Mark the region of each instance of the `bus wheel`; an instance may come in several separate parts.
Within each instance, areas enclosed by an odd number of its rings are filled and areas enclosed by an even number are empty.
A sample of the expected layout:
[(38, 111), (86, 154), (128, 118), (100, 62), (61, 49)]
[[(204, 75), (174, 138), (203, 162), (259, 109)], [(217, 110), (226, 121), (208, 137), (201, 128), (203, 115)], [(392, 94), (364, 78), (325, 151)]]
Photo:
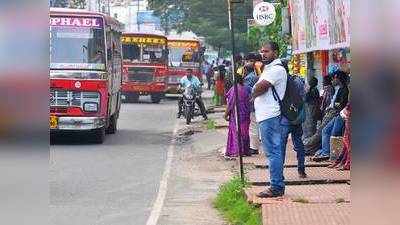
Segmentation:
[(117, 118), (115, 114), (114, 115), (110, 117), (109, 125), (106, 131), (107, 134), (115, 134), (117, 130)]
[(97, 144), (102, 144), (104, 142), (105, 138), (106, 131), (105, 127), (104, 127), (97, 129), (93, 131), (93, 142)]
[(153, 94), (152, 93), (151, 98), (152, 103), (160, 103), (162, 97), (161, 94)]

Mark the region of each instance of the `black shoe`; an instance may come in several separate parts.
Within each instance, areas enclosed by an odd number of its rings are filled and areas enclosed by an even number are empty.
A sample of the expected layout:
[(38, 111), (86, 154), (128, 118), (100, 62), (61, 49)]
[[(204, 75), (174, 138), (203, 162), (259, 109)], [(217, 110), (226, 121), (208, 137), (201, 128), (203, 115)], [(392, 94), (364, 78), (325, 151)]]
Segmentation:
[(306, 179), (307, 178), (307, 174), (303, 171), (298, 171), (299, 177), (301, 179)]
[(208, 117), (207, 116), (203, 116), (204, 121), (205, 120), (208, 120)]
[(267, 189), (255, 195), (260, 198), (269, 198), (280, 197), (284, 195), (284, 191), (275, 191), (270, 188)]
[(329, 156), (323, 156), (321, 157), (320, 155), (319, 157), (315, 157), (311, 159), (316, 162), (320, 162), (329, 160)]

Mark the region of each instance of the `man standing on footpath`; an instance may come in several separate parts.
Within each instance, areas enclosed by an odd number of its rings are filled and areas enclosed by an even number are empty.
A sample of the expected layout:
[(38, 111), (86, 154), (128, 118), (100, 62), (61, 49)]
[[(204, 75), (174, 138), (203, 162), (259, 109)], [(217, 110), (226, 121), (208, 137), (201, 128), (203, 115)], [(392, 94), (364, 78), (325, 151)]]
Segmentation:
[(271, 183), (270, 187), (256, 196), (265, 198), (270, 197), (276, 197), (284, 195), (285, 188), (283, 172), (284, 156), (282, 149), (282, 134), (283, 128), (281, 124), (281, 117), (280, 106), (273, 96), (272, 86), (274, 86), (277, 93), (280, 99), (283, 99), (285, 93), (287, 80), (287, 73), (281, 62), (278, 58), (279, 52), (279, 47), (277, 43), (273, 42), (267, 42), (261, 49), (261, 53), (266, 64), (260, 77), (253, 90), (253, 94), (256, 119), (259, 124), (261, 140), (262, 140), (263, 148), (269, 161), (270, 183)]
[[(256, 55), (253, 53), (249, 53), (245, 58), (246, 62), (244, 68), (244, 85), (248, 87), (250, 91), (251, 91), (258, 80), (258, 76), (256, 75), (254, 67)], [(259, 131), (257, 122), (255, 116), (254, 104), (255, 103), (251, 102), (251, 112), (250, 117), (251, 121), (250, 126), (250, 133), (249, 131), (250, 139), (250, 150), (251, 154), (259, 154), (259, 148), (261, 144), (259, 138)]]

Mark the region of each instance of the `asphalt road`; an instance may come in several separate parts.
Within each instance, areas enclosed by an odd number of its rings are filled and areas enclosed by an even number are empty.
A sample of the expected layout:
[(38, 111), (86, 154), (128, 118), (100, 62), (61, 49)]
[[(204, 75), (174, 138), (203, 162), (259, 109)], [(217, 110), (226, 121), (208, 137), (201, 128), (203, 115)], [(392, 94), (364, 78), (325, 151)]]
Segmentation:
[(172, 138), (175, 123), (176, 101), (168, 100), (164, 101), (159, 104), (150, 104), (150, 98), (141, 98), (144, 103), (134, 104), (123, 104), (118, 125), (118, 132), (113, 135), (107, 135), (105, 143), (101, 145), (89, 144), (86, 134), (74, 135), (60, 135), (51, 138), (52, 144), (50, 148), (50, 169), (49, 173), (50, 197), (50, 222), (54, 225), (138, 225), (145, 224), (150, 214), (151, 209), (157, 195), (167, 156), (167, 150)]

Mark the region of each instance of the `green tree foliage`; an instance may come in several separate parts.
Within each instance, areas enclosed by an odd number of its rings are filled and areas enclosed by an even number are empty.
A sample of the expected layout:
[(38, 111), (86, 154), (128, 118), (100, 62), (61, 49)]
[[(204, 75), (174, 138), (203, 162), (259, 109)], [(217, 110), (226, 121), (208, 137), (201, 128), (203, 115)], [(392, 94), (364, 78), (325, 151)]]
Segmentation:
[(289, 37), (285, 37), (281, 34), (282, 32), (282, 10), (283, 6), (287, 6), (287, 0), (282, 0), (279, 5), (276, 5), (276, 18), (274, 22), (270, 25), (262, 27), (254, 27), (250, 28), (248, 37), (249, 45), (251, 49), (259, 49), (264, 41), (273, 41), (278, 43), (280, 48), (281, 55), (285, 55), (289, 41)]
[[(192, 31), (198, 35), (205, 37), (207, 43), (217, 48), (227, 49), (231, 49), (228, 13), (227, 0), (209, 0), (205, 1), (197, 0), (150, 0), (149, 3), (150, 8), (155, 11), (155, 13), (161, 17), (162, 24), (167, 30), (174, 29), (180, 31)], [(234, 4), (234, 17), (236, 46), (238, 51), (248, 52), (249, 48), (247, 38), (247, 19), (252, 17), (252, 1), (246, 0), (244, 3)]]
[(69, 1), (67, 0), (54, 0), (52, 1), (50, 6), (53, 7), (60, 7), (65, 8), (63, 7), (68, 7)]
[(70, 0), (70, 6), (71, 8), (84, 9), (86, 6), (86, 1), (84, 0)]

